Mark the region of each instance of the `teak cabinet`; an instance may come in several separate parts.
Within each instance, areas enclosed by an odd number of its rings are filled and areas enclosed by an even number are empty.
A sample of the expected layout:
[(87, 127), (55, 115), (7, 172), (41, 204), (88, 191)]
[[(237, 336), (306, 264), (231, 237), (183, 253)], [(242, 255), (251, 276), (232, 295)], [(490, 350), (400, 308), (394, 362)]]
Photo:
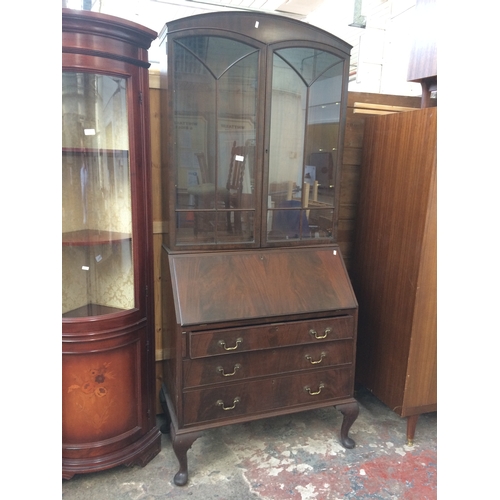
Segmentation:
[(163, 54), (161, 77), (162, 107), (162, 164), (167, 173), (165, 214), (170, 226), (163, 248), (162, 273), (165, 341), (168, 352), (162, 397), (167, 406), (173, 445), (180, 467), (173, 481), (182, 486), (188, 481), (187, 451), (203, 429), (333, 405), (344, 415), (339, 437), (347, 449), (355, 445), (347, 433), (358, 415), (358, 406), (353, 396), (357, 321), (357, 304), (337, 242), (340, 170), (345, 119), (350, 46), (331, 34), (292, 19), (268, 14), (229, 12), (188, 17), (168, 23), (160, 35)]
[(94, 472), (118, 465), (145, 464), (160, 451), (161, 435), (156, 425), (155, 404), (153, 307), (152, 300), (152, 261), (150, 193), (150, 153), (147, 50), (157, 33), (134, 23), (93, 12), (63, 9), (62, 16), (62, 414), (62, 476), (67, 479), (78, 473)]
[(418, 415), (437, 410), (437, 301), (436, 252), (437, 244), (436, 225), (436, 137), (437, 107), (366, 119), (359, 207), (357, 218), (355, 248), (353, 267), (353, 284), (360, 304), (357, 380), (394, 411), (407, 419), (407, 436), (409, 443), (413, 441)]

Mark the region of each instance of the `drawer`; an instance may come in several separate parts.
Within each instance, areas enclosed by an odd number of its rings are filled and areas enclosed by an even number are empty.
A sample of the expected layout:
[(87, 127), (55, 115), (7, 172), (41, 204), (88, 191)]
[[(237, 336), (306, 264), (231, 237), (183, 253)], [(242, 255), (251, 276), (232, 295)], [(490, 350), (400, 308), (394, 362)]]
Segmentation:
[(280, 323), (275, 323), (259, 326), (214, 330), (202, 332), (189, 332), (189, 358), (196, 358), (262, 349), (270, 349), (279, 347), (321, 342), (331, 340), (353, 338), (354, 332), (354, 320), (352, 316), (339, 316), (331, 318), (303, 321)]
[(352, 397), (354, 371), (350, 366), (323, 370), (317, 370), (286, 376), (272, 377), (234, 384), (223, 384), (219, 386), (205, 389), (186, 391), (184, 395), (184, 426), (212, 421), (223, 421), (240, 417), (249, 416), (268, 411), (296, 407), (303, 410), (321, 403), (348, 397)]
[(209, 358), (187, 359), (183, 360), (184, 387), (191, 387), (230, 382), (269, 375), (282, 374), (303, 370), (314, 369), (350, 364), (354, 362), (354, 341), (349, 339), (297, 346), (242, 353), (236, 353), (221, 357), (215, 356)]

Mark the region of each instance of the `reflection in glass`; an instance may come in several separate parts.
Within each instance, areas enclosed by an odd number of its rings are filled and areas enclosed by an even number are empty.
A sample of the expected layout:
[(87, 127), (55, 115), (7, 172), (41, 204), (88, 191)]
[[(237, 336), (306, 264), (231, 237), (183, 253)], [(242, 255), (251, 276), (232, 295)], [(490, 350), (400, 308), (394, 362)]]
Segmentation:
[(254, 47), (226, 38), (209, 36), (193, 36), (177, 39), (174, 44), (174, 124), (175, 144), (174, 159), (176, 171), (176, 241), (177, 245), (222, 243), (227, 242), (250, 242), (254, 240), (254, 179), (255, 175), (254, 158), (256, 136), (258, 52)]
[(275, 51), (273, 57), (272, 95), (270, 137), (267, 233), (269, 242), (289, 239), (332, 238), (335, 203), (334, 199), (340, 115), (340, 103), (342, 88), (343, 61), (338, 57), (325, 51), (309, 48), (294, 47)]
[(62, 275), (62, 317), (76, 317), (100, 315), (134, 308), (134, 283), (132, 247), (132, 230), (128, 122), (126, 96), (126, 82), (124, 78), (86, 73), (64, 72), (62, 80)]

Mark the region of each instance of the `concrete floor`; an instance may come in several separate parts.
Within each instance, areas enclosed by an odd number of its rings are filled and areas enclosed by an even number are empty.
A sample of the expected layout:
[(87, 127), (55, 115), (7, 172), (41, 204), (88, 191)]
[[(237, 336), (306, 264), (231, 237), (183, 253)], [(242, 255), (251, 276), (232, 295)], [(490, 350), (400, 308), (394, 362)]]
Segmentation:
[(420, 416), (417, 426), (414, 445), (410, 447), (406, 446), (406, 421), (393, 412), (366, 390), (360, 389), (356, 394), (360, 407), (360, 413), (349, 434), (357, 443), (354, 449), (346, 450), (339, 444), (339, 434), (342, 415), (333, 407), (209, 430), (197, 439), (188, 453), (189, 480), (186, 486), (180, 487), (173, 485), (173, 477), (178, 469), (178, 463), (171, 446), (169, 434), (163, 435), (161, 452), (144, 467), (120, 467), (98, 473), (76, 476), (62, 484), (62, 499), (67, 500), (129, 500), (195, 499), (212, 500), (307, 500), (368, 499), (426, 500), (437, 498), (437, 413), (430, 413)]

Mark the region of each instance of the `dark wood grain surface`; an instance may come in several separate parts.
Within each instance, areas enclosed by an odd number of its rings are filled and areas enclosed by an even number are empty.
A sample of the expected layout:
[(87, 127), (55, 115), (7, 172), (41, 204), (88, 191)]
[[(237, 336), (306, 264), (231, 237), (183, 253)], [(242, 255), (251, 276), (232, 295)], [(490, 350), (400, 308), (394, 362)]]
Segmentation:
[(353, 338), (355, 319), (350, 314), (337, 317), (304, 321), (276, 322), (259, 326), (243, 326), (235, 328), (219, 329), (201, 332), (189, 332), (189, 357), (195, 358), (249, 351), (267, 349), (282, 346), (290, 346), (342, 339), (348, 339)]
[(239, 354), (229, 354), (224, 356), (205, 359), (184, 359), (183, 364), (184, 379), (186, 388), (220, 383), (231, 383), (235, 381), (282, 373), (289, 373), (346, 364), (352, 365), (353, 339), (344, 341), (324, 342), (317, 341), (313, 344), (248, 352)]
[[(184, 394), (185, 402), (185, 424), (201, 423), (209, 420), (230, 419), (240, 415), (246, 416), (279, 408), (298, 407), (326, 401), (332, 401), (338, 398), (345, 398), (351, 396), (351, 389), (352, 367), (342, 367), (325, 370), (318, 370), (306, 373), (297, 373), (292, 375), (273, 377), (220, 387), (188, 391)], [(226, 409), (234, 405), (234, 409), (226, 410), (217, 402), (221, 401)], [(239, 398), (239, 402), (235, 402), (235, 398)]]
[(180, 324), (186, 325), (280, 316), (313, 312), (355, 308), (357, 304), (338, 247), (286, 249), (177, 255), (170, 256), (174, 292)]

